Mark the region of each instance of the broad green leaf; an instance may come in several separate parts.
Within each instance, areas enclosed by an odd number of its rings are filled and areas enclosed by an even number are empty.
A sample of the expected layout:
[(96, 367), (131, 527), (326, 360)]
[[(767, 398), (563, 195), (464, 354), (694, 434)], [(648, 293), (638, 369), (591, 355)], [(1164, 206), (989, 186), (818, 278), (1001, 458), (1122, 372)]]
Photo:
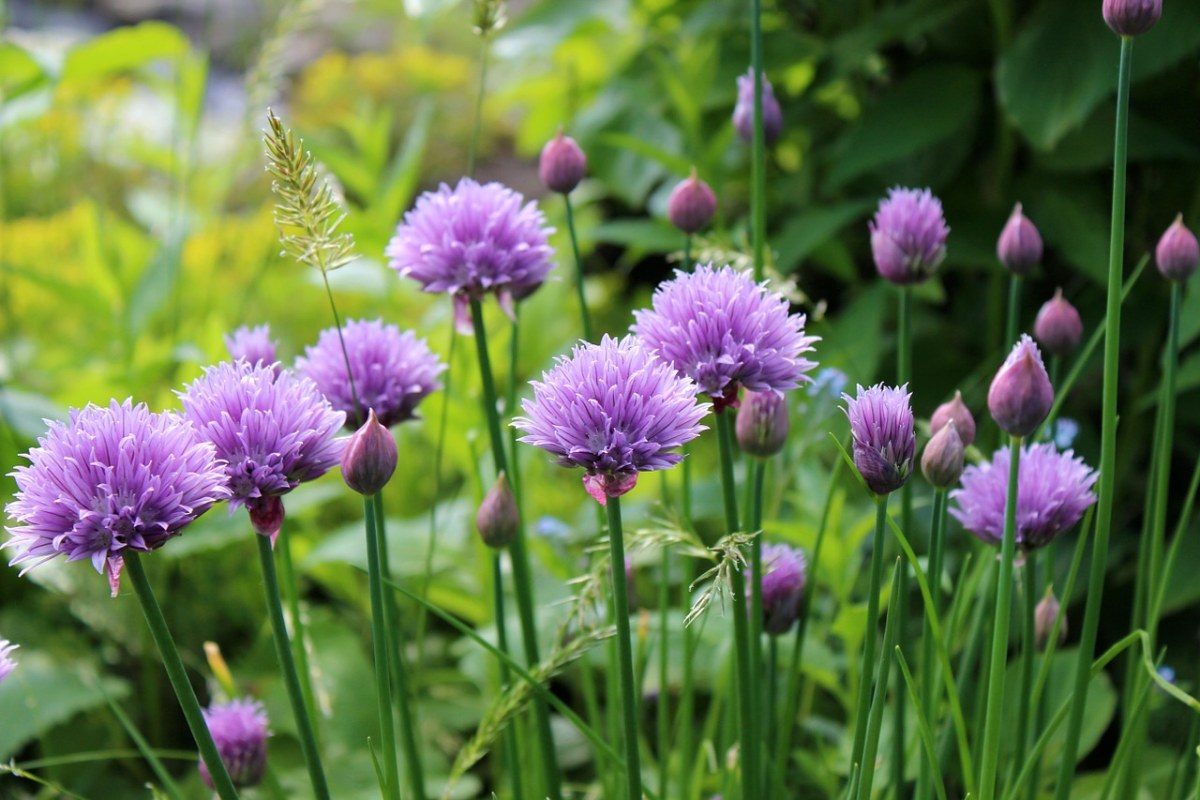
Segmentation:
[(61, 77), (61, 85), (100, 83), (114, 75), (137, 70), (161, 59), (176, 59), (187, 53), (190, 47), (187, 37), (176, 27), (157, 21), (149, 21), (133, 26), (119, 28), (86, 41), (72, 49), (67, 56)]
[[(777, 265), (780, 271), (786, 274), (797, 268), (806, 257), (822, 244), (839, 233), (844, 227), (856, 219), (865, 215), (874, 203), (870, 201), (854, 201), (832, 206), (823, 206), (806, 209), (794, 215), (779, 233), (772, 238), (771, 245), (777, 252)], [(846, 276), (849, 280), (854, 276)]]
[(48, 76), (36, 59), (25, 49), (10, 41), (0, 42), (0, 100), (6, 102), (15, 97), (42, 86), (46, 83)]

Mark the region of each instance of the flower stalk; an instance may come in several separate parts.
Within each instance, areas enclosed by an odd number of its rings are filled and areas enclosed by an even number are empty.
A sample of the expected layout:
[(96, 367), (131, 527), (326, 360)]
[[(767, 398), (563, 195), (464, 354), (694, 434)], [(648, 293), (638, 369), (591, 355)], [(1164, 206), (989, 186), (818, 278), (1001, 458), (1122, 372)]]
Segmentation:
[(872, 550), (867, 612), (867, 622), (860, 673), (851, 761), (851, 769), (862, 769), (872, 691), (875, 680), (875, 656), (877, 632), (876, 628), (879, 612), (879, 598), (882, 582), (884, 555), (884, 533), (887, 523), (887, 495), (876, 496), (876, 519)]
[[(927, 580), (937, 612), (942, 613), (939, 605), (944, 547), (947, 500), (946, 489), (934, 488)], [(937, 669), (934, 636), (930, 620), (926, 617), (922, 639), (922, 708), (926, 719), (931, 721), (937, 719), (936, 710), (940, 695), (936, 678)], [(934, 789), (933, 769), (927, 759), (921, 759), (916, 797), (920, 800), (926, 800), (932, 796)]]
[(580, 308), (581, 324), (584, 341), (593, 341), (593, 332), (591, 319), (586, 300), (584, 270), (579, 248), (574, 220), (573, 207), (569, 193), (563, 193), (567, 223), (576, 269), (576, 290)]
[(633, 658), (626, 579), (623, 566), (625, 562), (623, 535), (619, 497), (610, 497), (606, 505), (610, 544), (612, 593), (619, 655), (619, 676), (628, 800), (640, 800), (642, 795), (640, 771), (637, 704), (635, 694), (636, 690), (633, 668)]
[(763, 49), (761, 23), (762, 0), (752, 0), (752, 67), (754, 74), (754, 128), (752, 146), (752, 215), (753, 249), (753, 273), (756, 282), (761, 282), (764, 277), (766, 222), (765, 159), (765, 137), (763, 119)]

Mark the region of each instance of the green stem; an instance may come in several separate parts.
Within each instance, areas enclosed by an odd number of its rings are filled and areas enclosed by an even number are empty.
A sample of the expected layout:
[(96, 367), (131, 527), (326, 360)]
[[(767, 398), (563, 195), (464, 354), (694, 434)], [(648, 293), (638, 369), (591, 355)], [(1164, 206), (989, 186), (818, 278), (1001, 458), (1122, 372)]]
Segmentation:
[[(1017, 698), (1028, 699), (1032, 688), (1036, 647), (1035, 640), (1035, 610), (1039, 595), (1037, 588), (1037, 550), (1029, 550), (1025, 555), (1023, 578), (1022, 649), (1020, 667), (1020, 692)], [(1018, 719), (1015, 735), (1013, 769), (1018, 769), (1024, 764), (1026, 751), (1028, 746), (1031, 704), (1024, 700), (1018, 703)]]
[[(1152, 516), (1150, 569), (1146, 592), (1148, 600), (1153, 587), (1163, 579), (1162, 563), (1170, 480), (1172, 448), (1174, 441), (1175, 398), (1179, 343), (1179, 329), (1181, 286), (1179, 282), (1171, 281), (1168, 323), (1168, 338), (1164, 359), (1161, 398), (1163, 424), (1156, 455), (1154, 512)], [(1152, 648), (1155, 644), (1158, 621), (1156, 617), (1147, 617), (1146, 628)]]
[(690, 273), (692, 270), (693, 265), (692, 254), (692, 234), (690, 233), (685, 234), (684, 257), (684, 271)]
[(606, 505), (609, 533), (611, 561), (611, 578), (620, 662), (619, 673), (626, 767), (628, 800), (640, 800), (642, 794), (641, 790), (637, 708), (633, 668), (632, 642), (630, 629), (626, 579), (624, 570), (625, 558), (619, 497), (609, 497)]
[(887, 495), (876, 497), (876, 520), (872, 551), (867, 613), (861, 666), (851, 762), (852, 768), (862, 766), (874, 677), (877, 625), (879, 610), (879, 596), (882, 580), (884, 556), (883, 552), (887, 513)]
[(585, 293), (585, 283), (583, 263), (580, 254), (574, 221), (573, 208), (569, 194), (564, 194), (567, 223), (576, 267), (576, 288), (580, 309), (581, 321), (584, 340), (590, 342), (593, 338), (593, 330)]
[[(876, 687), (870, 713), (868, 730), (862, 763), (874, 765), (887, 698), (887, 688), (891, 664), (895, 652), (900, 652), (895, 643), (899, 619), (902, 614), (899, 605), (902, 599), (899, 590), (899, 574), (902, 564), (897, 560), (891, 588), (891, 595), (884, 634), (884, 646), (880, 654)], [(869, 800), (876, 771), (873, 767), (860, 770), (860, 781), (857, 793), (858, 800)]]
[(291, 619), (293, 634), (291, 644), (298, 671), (307, 714), (312, 723), (316, 740), (320, 743), (319, 721), (311, 679), (311, 670), (307, 655), (305, 627), (302, 620), (299, 598), (299, 588), (295, 573), (290, 547), (290, 537), (284, 536), (277, 539), (282, 584), (287, 590), (288, 615)]
[[(896, 679), (893, 729), (901, 733), (893, 737), (892, 784), (896, 800), (902, 800), (905, 783), (906, 751), (906, 739), (903, 733), (907, 728), (905, 721), (907, 697), (902, 674), (897, 670)], [(911, 386), (912, 380), (913, 341), (912, 328), (912, 292), (910, 287), (904, 286), (900, 290), (899, 311), (899, 338), (897, 354), (897, 384)], [(904, 611), (904, 603), (908, 595), (908, 565), (901, 559), (897, 589), (902, 610), (896, 622), (898, 646), (902, 649), (908, 638), (907, 615)], [(913, 529), (912, 512), (912, 481), (904, 483), (900, 491), (901, 511), (901, 525), (907, 537)]]
[(1021, 276), (1014, 274), (1010, 274), (1009, 287), (1006, 322), (1006, 335), (1004, 345), (1007, 349), (1016, 343), (1019, 327), (1019, 323), (1021, 299)]
[(752, 200), (753, 272), (756, 283), (764, 279), (766, 222), (765, 143), (763, 120), (763, 49), (761, 23), (762, 0), (752, 0), (752, 67), (754, 74), (754, 131), (752, 145)]
[(997, 588), (984, 727), (980, 781), (980, 800), (991, 800), (995, 795), (1005, 683), (1005, 666), (1008, 647), (1015, 551), (1017, 500), (1021, 437), (1011, 436), (1010, 441), (1010, 464), (1008, 480), (1004, 532), (1001, 547), (1000, 571)]
[(483, 110), (490, 51), (490, 40), (484, 35), (481, 40), (480, 66), (478, 91), (474, 113), (475, 114), (468, 155), (468, 169), (466, 174), (470, 177), (474, 177), (476, 167), (478, 150), (482, 127)]
[(1108, 280), (1103, 387), (1100, 471), (1095, 533), (1087, 598), (1075, 673), (1074, 690), (1055, 800), (1068, 800), (1077, 756), (1084, 709), (1087, 701), (1089, 667), (1094, 654), (1104, 585), (1114, 494), (1114, 478), (1116, 458), (1117, 395), (1119, 376), (1121, 289), (1123, 265), (1128, 112), (1133, 42), (1132, 37), (1122, 37), (1117, 99), (1110, 253)]
[[(506, 655), (510, 653), (508, 639), (503, 586), (503, 574), (501, 554), (497, 551), (492, 553), (492, 577), (495, 618), (499, 651)], [(505, 768), (512, 786), (514, 800), (525, 796), (520, 767), (519, 739), (514, 725), (508, 725), (505, 730), (503, 740)], [(504, 660), (499, 660), (499, 675), (502, 689), (509, 685), (511, 677), (508, 665)]]
[(668, 638), (670, 594), (670, 549), (663, 545), (661, 552), (659, 587), (659, 687), (656, 709), (656, 718), (658, 742), (659, 777), (659, 798), (668, 798), (670, 760), (669, 673), (668, 669), (670, 653)]
[(198, 700), (189, 680), (183, 663), (137, 552), (127, 549), (124, 554), (125, 571), (133, 585), (151, 634), (160, 653), (164, 666), (190, 730), (210, 775), (216, 791), (221, 800), (237, 800), (238, 794), (223, 763), (204, 718)]
[[(497, 475), (508, 470), (497, 406), (497, 395), (491, 366), (481, 302), (479, 298), (471, 297), (470, 304), (482, 389), (482, 400), (487, 421), (495, 471)], [(540, 661), (532, 589), (532, 575), (527, 554), (523, 526), (519, 523), (516, 536), (509, 549), (525, 654), (528, 663), (535, 664)], [(541, 764), (547, 792), (552, 800), (561, 800), (560, 781), (547, 705), (539, 696), (533, 703), (541, 755)]]
[(264, 581), (264, 592), (276, 650), (303, 753), (315, 795), (320, 800), (329, 800), (330, 794), (311, 723), (307, 715), (302, 691), (290, 645), (279, 596), (279, 590), (270, 538), (255, 534)]
[[(761, 735), (757, 741), (765, 741), (772, 731), (770, 706), (766, 706), (763, 688), (759, 684), (763, 679), (763, 585), (764, 567), (762, 557), (762, 511), (764, 487), (765, 462), (759, 459), (752, 459), (750, 466), (752, 474), (752, 486), (748, 530), (758, 533), (751, 542), (750, 628), (750, 673), (754, 688), (754, 719)], [(765, 764), (760, 762), (759, 767), (764, 769), (760, 782), (765, 779)]]
[(394, 712), (392, 694), (389, 646), (391, 633), (389, 626), (383, 589), (379, 531), (375, 506), (370, 497), (363, 497), (366, 536), (374, 666), (380, 727), (380, 745), (385, 777), (384, 796), (393, 800), (400, 800), (399, 774), (393, 716)]
[[(746, 591), (744, 574), (741, 569), (732, 569), (730, 575), (732, 600), (731, 604), (734, 627), (740, 737), (739, 753), (742, 769), (742, 798), (759, 798), (759, 752), (757, 736), (759, 721), (754, 715), (756, 706), (754, 701), (759, 685), (752, 670), (752, 665), (749, 618), (745, 605)], [(728, 534), (740, 531), (733, 467), (732, 425), (727, 412), (716, 412), (716, 431), (719, 447), (726, 527)]]
[[(401, 745), (404, 750), (412, 800), (426, 800), (424, 776), (415, 732), (419, 725), (417, 717), (417, 703), (411, 690), (408, 669), (399, 641), (400, 633), (397, 622), (399, 615), (394, 592), (380, 588), (383, 596), (389, 667), (396, 685), (401, 733)], [(382, 587), (393, 584), (387, 547), (386, 523), (381, 493), (377, 493), (368, 498), (373, 506), (379, 552)]]
[[(680, 756), (679, 793), (680, 800), (691, 800), (692, 796), (694, 701), (694, 661), (697, 641), (696, 635), (691, 626), (685, 626), (683, 630), (683, 640), (684, 656), (682, 661), (681, 694), (676, 724), (679, 735), (678, 751)], [(690, 586), (693, 574), (691, 559), (685, 559), (682, 565), (681, 590), (681, 606), (685, 611), (690, 610)], [(685, 458), (683, 466), (686, 471), (689, 458)]]
[[(927, 579), (935, 604), (939, 600), (941, 583), (946, 511), (946, 491), (936, 487), (934, 491)], [(926, 617), (922, 639), (922, 707), (926, 720), (936, 720), (935, 712), (939, 696), (936, 674), (935, 642), (931, 624)], [(918, 800), (926, 800), (932, 796), (934, 784), (932, 766), (927, 759), (921, 759), (916, 796)]]

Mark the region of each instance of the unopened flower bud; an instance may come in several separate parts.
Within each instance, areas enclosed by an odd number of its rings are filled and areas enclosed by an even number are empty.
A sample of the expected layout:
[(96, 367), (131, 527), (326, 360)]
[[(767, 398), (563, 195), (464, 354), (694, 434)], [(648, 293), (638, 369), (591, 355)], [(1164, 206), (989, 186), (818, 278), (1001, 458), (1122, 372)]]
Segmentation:
[(988, 405), (990, 413), (1001, 429), (1012, 436), (1023, 437), (1032, 434), (1046, 417), (1053, 403), (1054, 393), (1037, 347), (1028, 335), (1024, 333), (994, 378), (988, 393)]
[(764, 458), (772, 456), (781, 451), (787, 439), (789, 428), (787, 402), (783, 395), (771, 391), (763, 392), (747, 391), (741, 400), (735, 424), (736, 438), (741, 449), (748, 454)]
[(246, 504), (252, 526), (256, 533), (269, 538), (273, 546), (281, 530), (285, 515), (285, 509), (281, 496), (273, 495), (249, 500)]
[(807, 578), (807, 562), (803, 551), (784, 544), (770, 544), (762, 546), (762, 561), (763, 567), (762, 594), (763, 632), (776, 636), (785, 634), (791, 629), (798, 618)]
[(484, 498), (478, 509), (476, 517), (476, 526), (484, 543), (493, 549), (502, 549), (514, 541), (518, 532), (519, 520), (519, 513), (515, 498), (505, 473), (501, 472), (496, 482)]
[[(1034, 612), (1035, 636), (1036, 647), (1040, 651), (1044, 651), (1047, 647), (1052, 630), (1060, 611), (1060, 603), (1051, 589), (1047, 589), (1046, 594), (1037, 605)], [(1068, 631), (1067, 624), (1067, 618), (1064, 612), (1059, 630), (1058, 645), (1062, 645), (1066, 640)]]
[(1034, 322), (1033, 334), (1040, 345), (1052, 355), (1065, 356), (1074, 352), (1079, 345), (1083, 332), (1083, 326), (1079, 313), (1071, 303), (1064, 298), (1061, 288), (1056, 291), (1055, 296), (1041, 307)]
[(576, 187), (586, 174), (587, 161), (585, 155), (573, 138), (563, 135), (561, 128), (556, 136), (547, 143), (542, 150), (539, 162), (539, 175), (543, 184), (552, 191), (564, 194), (568, 194)]
[(1102, 13), (1104, 20), (1113, 31), (1121, 36), (1136, 36), (1146, 33), (1156, 25), (1162, 13), (1162, 0), (1103, 0)]
[[(755, 76), (752, 68), (745, 74), (737, 77), (738, 96), (732, 119), (737, 134), (745, 143), (752, 143), (754, 134), (754, 94)], [(772, 86), (764, 73), (762, 77), (762, 121), (765, 144), (770, 145), (778, 139), (783, 129), (783, 121), (781, 107), (775, 96)]]
[(379, 422), (372, 408), (366, 422), (351, 436), (342, 452), (341, 467), (343, 480), (353, 490), (366, 496), (374, 495), (387, 484), (397, 467), (398, 453), (396, 442), (391, 432)]
[(1164, 233), (1156, 246), (1156, 264), (1161, 274), (1169, 280), (1178, 281), (1185, 281), (1195, 272), (1200, 259), (1200, 246), (1195, 235), (1184, 225), (1181, 213)]
[[(234, 786), (239, 788), (256, 786), (262, 779), (265, 772), (267, 755), (268, 719), (265, 710), (260, 702), (248, 699), (236, 699), (227, 703), (216, 703), (201, 711), (221, 759)], [(212, 790), (213, 784), (207, 765), (201, 760), (198, 765), (202, 780)]]
[(1043, 241), (1036, 227), (1023, 213), (1021, 204), (1017, 202), (997, 242), (997, 254), (1000, 261), (1009, 271), (1017, 275), (1027, 275), (1040, 263), (1043, 253)]
[(935, 488), (946, 489), (958, 483), (964, 469), (964, 445), (958, 433), (956, 423), (950, 418), (942, 428), (936, 431), (926, 446), (921, 459), (921, 467), (926, 480)]
[(948, 421), (954, 421), (958, 435), (964, 447), (968, 447), (974, 442), (976, 434), (976, 424), (972, 414), (964, 402), (960, 391), (956, 390), (954, 398), (938, 407), (933, 414), (930, 421), (931, 432), (936, 433), (942, 429)]
[(712, 189), (699, 178), (693, 166), (690, 176), (675, 187), (669, 196), (667, 213), (669, 221), (682, 232), (690, 234), (700, 230), (709, 224), (715, 214), (717, 201)]

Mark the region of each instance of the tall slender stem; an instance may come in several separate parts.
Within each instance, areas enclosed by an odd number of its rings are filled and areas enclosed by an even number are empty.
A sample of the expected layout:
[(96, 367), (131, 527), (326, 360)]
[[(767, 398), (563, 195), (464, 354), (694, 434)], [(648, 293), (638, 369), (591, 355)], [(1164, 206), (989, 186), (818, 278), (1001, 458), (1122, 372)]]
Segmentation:
[(569, 194), (564, 194), (567, 223), (576, 267), (576, 288), (580, 311), (583, 336), (585, 341), (592, 341), (593, 337), (592, 325), (586, 299), (584, 270), (580, 253), (574, 221), (573, 208)]
[(882, 580), (884, 556), (883, 551), (885, 541), (884, 534), (887, 522), (887, 495), (876, 497), (877, 511), (871, 558), (870, 583), (868, 593), (867, 621), (864, 640), (852, 751), (851, 768), (857, 767), (861, 770), (867, 731), (867, 725), (874, 677), (877, 628), (879, 609), (879, 596)]
[(490, 53), (490, 39), (485, 35), (481, 37), (480, 65), (478, 81), (478, 90), (474, 114), (474, 120), (468, 155), (468, 168), (467, 173), (469, 177), (474, 177), (476, 168), (479, 143), (481, 136), (484, 101)]
[(895, 644), (899, 618), (902, 613), (899, 607), (901, 599), (898, 586), (900, 565), (898, 559), (891, 589), (891, 598), (884, 633), (884, 647), (880, 654), (876, 686), (869, 719), (868, 730), (862, 762), (873, 766), (859, 770), (859, 783), (856, 794), (857, 800), (869, 800), (876, 771), (873, 767), (877, 750), (887, 698), (887, 688), (891, 663), (897, 648)]
[[(696, 635), (691, 626), (685, 626), (683, 630), (683, 650), (680, 703), (677, 714), (677, 723), (679, 742), (677, 749), (680, 757), (679, 786), (679, 796), (681, 800), (692, 800), (694, 701), (694, 660), (696, 648)], [(691, 559), (685, 559), (682, 564), (681, 589), (682, 597), (681, 606), (685, 611), (690, 610), (690, 587), (693, 573)], [(683, 465), (686, 470), (688, 460), (686, 458)]]
[[(763, 680), (763, 586), (764, 568), (762, 554), (763, 543), (761, 534), (765, 468), (765, 462), (760, 459), (752, 459), (750, 464), (751, 476), (751, 501), (749, 507), (748, 530), (758, 533), (751, 543), (750, 631), (750, 670), (755, 700), (754, 717), (763, 741), (772, 733), (772, 706), (767, 706), (763, 688), (760, 684)], [(769, 759), (761, 758), (759, 766), (764, 769), (760, 782), (766, 779), (765, 763)]]
[(684, 271), (690, 273), (692, 270), (693, 265), (692, 248), (692, 234), (690, 233), (685, 234), (684, 257), (683, 263), (684, 265)]
[[(1020, 665), (1020, 691), (1017, 698), (1028, 699), (1031, 695), (1034, 673), (1034, 658), (1036, 650), (1035, 633), (1035, 611), (1039, 594), (1037, 587), (1037, 550), (1030, 550), (1025, 553), (1023, 572), (1022, 623), (1022, 649)], [(1027, 748), (1029, 744), (1029, 734), (1031, 702), (1023, 701), (1018, 704), (1018, 719), (1014, 742), (1013, 775), (1024, 765)], [(1014, 793), (1020, 788), (1013, 786)]]
[(763, 121), (763, 49), (761, 25), (762, 0), (752, 0), (752, 67), (754, 75), (754, 128), (752, 146), (752, 200), (753, 272), (756, 283), (762, 281), (764, 276), (766, 219), (765, 186), (765, 139)]
[(379, 534), (375, 506), (370, 497), (364, 497), (363, 501), (367, 548), (368, 572), (375, 674), (380, 727), (380, 746), (385, 778), (384, 795), (392, 800), (400, 800), (399, 774), (393, 716), (394, 712), (392, 694), (389, 646), (390, 636), (382, 579)]
[[(741, 569), (733, 569), (730, 574), (735, 642), (734, 646), (737, 667), (738, 715), (740, 734), (739, 752), (742, 769), (742, 798), (762, 798), (759, 789), (759, 752), (757, 735), (759, 720), (754, 717), (754, 698), (758, 690), (758, 682), (752, 672), (749, 618), (746, 607), (746, 591), (744, 574)], [(733, 470), (732, 426), (727, 412), (722, 411), (715, 414), (721, 466), (721, 474), (727, 532), (732, 533), (740, 530)]]
[(301, 683), (301, 687), (308, 716), (312, 723), (316, 740), (320, 742), (319, 721), (311, 679), (311, 670), (308, 662), (305, 631), (299, 600), (299, 588), (291, 555), (290, 537), (284, 536), (277, 539), (282, 585), (287, 591), (288, 614), (291, 618), (293, 634), (291, 644)]
[(999, 753), (999, 740), (1002, 717), (1012, 597), (1013, 567), (1015, 557), (1016, 519), (1021, 438), (1013, 435), (1010, 439), (1010, 465), (1008, 478), (1004, 533), (1001, 548), (1000, 572), (997, 587), (986, 708), (984, 718), (984, 736), (982, 750), (982, 764), (979, 790), (981, 800), (991, 800), (995, 795)]
[(1122, 36), (1117, 98), (1111, 230), (1107, 296), (1102, 406), (1101, 455), (1096, 525), (1087, 597), (1075, 672), (1074, 688), (1055, 799), (1062, 800), (1069, 798), (1089, 684), (1090, 665), (1094, 654), (1106, 569), (1115, 484), (1117, 405), (1119, 370), (1121, 291), (1123, 267), (1128, 110), (1131, 75), (1133, 38)]
[[(897, 800), (901, 800), (905, 784), (906, 748), (907, 742), (903, 733), (907, 728), (905, 723), (907, 696), (902, 673), (897, 669), (896, 675), (893, 730), (900, 732), (893, 737), (892, 786)], [(901, 385), (911, 385), (912, 379), (913, 346), (912, 323), (912, 292), (910, 287), (904, 286), (900, 288), (899, 311), (899, 338), (897, 352), (897, 382)], [(899, 559), (897, 587), (901, 611), (896, 621), (897, 645), (902, 649), (908, 638), (905, 602), (908, 596), (908, 563), (903, 559)], [(906, 536), (912, 536), (912, 481), (905, 483), (900, 489), (901, 512), (901, 526)]]
[[(492, 552), (492, 576), (495, 618), (499, 651), (506, 654), (510, 653), (508, 640), (503, 583), (503, 574), (501, 556), (499, 552)], [(505, 729), (503, 743), (505, 768), (511, 783), (514, 799), (525, 797), (520, 767), (519, 739), (514, 725), (507, 725)], [(509, 667), (505, 661), (499, 660), (499, 674), (502, 687), (507, 687), (511, 679)]]
[[(482, 389), (482, 400), (487, 421), (495, 471), (508, 473), (507, 464), (497, 405), (497, 396), (487, 343), (487, 337), (480, 298), (471, 297), (470, 304)], [(534, 665), (540, 660), (532, 590), (532, 576), (526, 549), (523, 526), (519, 521), (517, 533), (509, 549), (513, 572), (513, 579), (522, 631), (523, 647), (527, 662)], [(552, 800), (559, 800), (561, 796), (560, 780), (546, 702), (538, 696), (533, 703), (541, 755), (541, 764), (547, 792)]]
[(128, 549), (124, 555), (125, 571), (132, 583), (153, 638), (162, 658), (164, 666), (190, 730), (212, 779), (216, 791), (222, 800), (237, 800), (238, 794), (216, 747), (201, 711), (200, 706), (164, 617), (140, 560), (140, 554)]
[(670, 768), (670, 716), (669, 665), (670, 651), (668, 638), (670, 597), (670, 549), (663, 545), (660, 556), (659, 611), (659, 683), (656, 707), (656, 720), (658, 741), (659, 785), (658, 796), (665, 799), (668, 795)]
[[(934, 491), (927, 579), (936, 610), (940, 615), (941, 582), (947, 500), (945, 490), (936, 487)], [(926, 719), (933, 725), (936, 718), (935, 712), (940, 694), (938, 687), (934, 636), (928, 615), (925, 620), (922, 639), (922, 707)], [(933, 796), (934, 782), (932, 766), (927, 759), (921, 759), (916, 796), (918, 800), (925, 800)]]
[(289, 642), (281, 604), (273, 554), (269, 538), (255, 534), (264, 582), (264, 592), (276, 650), (303, 753), (315, 795), (320, 800), (329, 800), (330, 794), (313, 731), (305, 708), (303, 694)]
[(611, 579), (620, 663), (619, 670), (622, 716), (623, 720), (628, 800), (640, 800), (642, 796), (641, 786), (637, 716), (627, 589), (624, 568), (625, 561), (622, 526), (619, 497), (609, 497), (606, 505), (609, 533), (611, 560)]
[(1019, 326), (1021, 299), (1021, 287), (1022, 281), (1020, 276), (1016, 274), (1010, 274), (1005, 334), (1005, 347), (1010, 347), (1016, 342)]

